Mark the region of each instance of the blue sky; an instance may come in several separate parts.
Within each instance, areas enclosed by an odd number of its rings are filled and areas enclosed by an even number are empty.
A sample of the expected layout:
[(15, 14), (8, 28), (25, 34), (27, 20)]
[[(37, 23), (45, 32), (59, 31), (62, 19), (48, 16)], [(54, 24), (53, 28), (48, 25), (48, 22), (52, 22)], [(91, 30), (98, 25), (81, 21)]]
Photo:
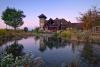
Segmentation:
[[(25, 15), (26, 15), (26, 18), (24, 18), (24, 24), (21, 28), (25, 27), (25, 26), (29, 28), (30, 29), (32, 29), (38, 26), (39, 26), (39, 20), (37, 16), (41, 14), (42, 13), (46, 15), (48, 20), (50, 18), (56, 19), (54, 18), (64, 18), (69, 21), (70, 20), (72, 22), (77, 22), (76, 17), (79, 17), (80, 16), (80, 12), (84, 12), (83, 13), (92, 7), (95, 6), (98, 8), (100, 8), (100, 0), (0, 0), (0, 16), (2, 15), (2, 11), (4, 11), (5, 10), (7, 6), (18, 9), (23, 10)], [(5, 28), (5, 24), (1, 23), (3, 22), (0, 18), (0, 28)]]

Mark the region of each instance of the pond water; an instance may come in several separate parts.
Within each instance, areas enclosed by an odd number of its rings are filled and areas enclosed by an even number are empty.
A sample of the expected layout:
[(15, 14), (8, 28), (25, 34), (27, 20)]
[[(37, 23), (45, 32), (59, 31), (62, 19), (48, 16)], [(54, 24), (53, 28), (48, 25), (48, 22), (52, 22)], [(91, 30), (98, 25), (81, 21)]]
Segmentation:
[[(31, 52), (32, 55), (36, 57), (42, 57), (43, 61), (44, 59), (45, 65), (42, 67), (100, 67), (100, 44), (82, 43), (76, 42), (74, 41), (70, 42), (66, 40), (63, 40), (59, 38), (53, 37), (49, 37), (45, 36), (47, 37), (38, 37), (40, 38), (32, 37), (24, 38), (20, 40), (8, 42), (7, 43), (2, 45), (1, 47), (0, 45), (0, 52), (1, 50), (1, 49), (5, 49), (5, 47), (12, 44), (17, 42), (18, 44), (22, 44), (23, 46), (23, 50), (26, 54), (27, 53)], [(16, 55), (21, 54), (20, 50), (16, 52), (14, 52)]]

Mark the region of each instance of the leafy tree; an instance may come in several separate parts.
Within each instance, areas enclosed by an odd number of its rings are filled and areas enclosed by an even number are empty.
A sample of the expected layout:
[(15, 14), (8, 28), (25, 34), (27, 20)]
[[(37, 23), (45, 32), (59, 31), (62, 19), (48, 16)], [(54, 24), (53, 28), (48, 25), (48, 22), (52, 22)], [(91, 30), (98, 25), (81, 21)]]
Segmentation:
[(7, 7), (7, 8), (2, 14), (2, 20), (4, 20), (4, 23), (7, 25), (12, 26), (16, 31), (16, 28), (22, 26), (24, 22), (23, 23), (23, 19), (25, 16), (23, 13), (23, 11), (17, 10), (15, 8), (11, 8)]
[(89, 30), (94, 26), (98, 25), (99, 24), (100, 26), (100, 10), (95, 7), (94, 8), (87, 11), (86, 13), (80, 15), (82, 16), (78, 18), (80, 19), (80, 20), (83, 24), (83, 26), (85, 30)]
[(26, 27), (24, 27), (24, 31), (27, 32), (28, 32), (28, 28)]

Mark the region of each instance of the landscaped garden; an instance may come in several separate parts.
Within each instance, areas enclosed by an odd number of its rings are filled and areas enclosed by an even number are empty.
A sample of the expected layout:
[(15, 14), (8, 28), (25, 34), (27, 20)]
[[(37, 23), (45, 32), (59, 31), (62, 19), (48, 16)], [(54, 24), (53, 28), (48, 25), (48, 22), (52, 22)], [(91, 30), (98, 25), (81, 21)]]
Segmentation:
[[(26, 16), (22, 10), (19, 10), (16, 8), (7, 7), (2, 13), (1, 16), (2, 23), (5, 24), (5, 28), (1, 29), (0, 30), (0, 67), (100, 67), (100, 26), (100, 9), (95, 7), (92, 8), (80, 14), (79, 18), (78, 16), (78, 22), (80, 23), (73, 23), (70, 21), (65, 20), (64, 18), (60, 19), (59, 18), (51, 19), (53, 18), (47, 19), (47, 17), (43, 14), (42, 14), (38, 16), (39, 20), (38, 20), (40, 25), (31, 30), (27, 27), (28, 23), (24, 28), (19, 28), (24, 25), (25, 21), (24, 19)], [(30, 23), (29, 25), (31, 25)], [(35, 25), (34, 23), (33, 25)]]

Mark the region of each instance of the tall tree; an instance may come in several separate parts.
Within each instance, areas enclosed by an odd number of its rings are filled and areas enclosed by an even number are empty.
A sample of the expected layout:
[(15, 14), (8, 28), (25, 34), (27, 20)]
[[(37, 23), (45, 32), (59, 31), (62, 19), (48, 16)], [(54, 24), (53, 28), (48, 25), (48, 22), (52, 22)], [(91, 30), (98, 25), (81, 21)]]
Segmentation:
[(23, 13), (23, 11), (17, 10), (15, 8), (11, 8), (7, 7), (7, 8), (2, 14), (2, 20), (4, 20), (4, 23), (7, 25), (12, 26), (16, 31), (16, 28), (21, 26), (22, 24), (23, 26), (24, 21), (23, 23), (23, 19), (25, 16)]
[(83, 26), (85, 30), (89, 30), (94, 26), (98, 25), (99, 24), (100, 26), (100, 10), (95, 7), (94, 8), (87, 11), (86, 13), (80, 15), (82, 16), (79, 18), (80, 20), (83, 24)]

